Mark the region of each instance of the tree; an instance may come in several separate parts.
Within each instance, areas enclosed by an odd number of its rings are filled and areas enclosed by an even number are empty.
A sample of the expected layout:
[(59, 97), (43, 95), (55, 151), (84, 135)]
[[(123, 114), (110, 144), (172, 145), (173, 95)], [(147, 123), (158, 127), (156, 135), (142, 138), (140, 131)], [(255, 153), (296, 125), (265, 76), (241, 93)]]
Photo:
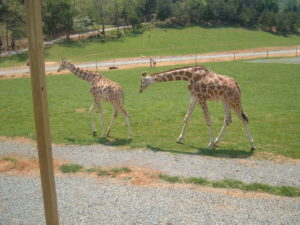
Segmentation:
[(112, 23), (117, 26), (118, 31), (118, 35), (120, 35), (120, 32), (119, 28), (121, 23), (121, 9), (119, 0), (114, 0), (113, 3), (113, 5), (111, 7), (111, 16), (112, 14), (111, 19)]
[(255, 25), (257, 22), (257, 15), (258, 17), (256, 10), (253, 8), (244, 8), (241, 13), (240, 16), (240, 20), (242, 25), (250, 27)]
[(57, 34), (64, 33), (66, 34), (66, 39), (68, 40), (70, 39), (70, 35), (73, 30), (73, 24), (74, 18), (76, 14), (75, 5), (75, 1), (73, 0), (48, 0), (46, 3), (44, 15), (45, 31), (45, 33), (51, 36), (56, 36)]
[(145, 18), (145, 20), (149, 22), (150, 21), (154, 18), (154, 15), (156, 7), (156, 0), (140, 0), (140, 10), (142, 14)]
[(171, 12), (172, 12), (171, 8), (171, 4), (172, 4), (171, 0), (157, 0), (157, 5), (156, 9), (157, 15), (157, 19), (161, 20), (162, 21), (166, 19), (172, 15)]
[[(142, 21), (142, 14), (140, 10), (141, 6), (141, 2), (138, 0), (124, 0), (122, 3), (122, 10), (121, 15), (123, 19), (124, 23), (124, 25), (131, 25), (133, 29), (135, 29), (139, 27)], [(125, 26), (124, 29), (125, 31)]]
[(261, 26), (265, 29), (266, 29), (272, 32), (276, 25), (276, 15), (275, 13), (268, 10), (264, 10), (266, 11), (263, 11), (259, 18), (259, 22)]
[[(18, 38), (24, 37), (25, 35), (24, 25), (25, 23), (24, 1), (22, 0), (9, 1), (7, 0), (0, 0), (0, 23), (3, 23), (5, 28), (6, 49), (9, 50), (9, 48), (15, 49), (15, 40)], [(9, 36), (11, 36), (10, 40), (11, 40), (9, 45)]]

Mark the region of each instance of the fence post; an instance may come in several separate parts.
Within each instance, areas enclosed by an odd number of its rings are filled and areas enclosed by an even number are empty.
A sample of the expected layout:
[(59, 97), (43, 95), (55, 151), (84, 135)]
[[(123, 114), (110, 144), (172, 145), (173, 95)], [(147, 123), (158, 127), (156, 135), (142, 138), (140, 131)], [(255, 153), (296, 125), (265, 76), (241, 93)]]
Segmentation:
[(59, 224), (57, 203), (53, 164), (50, 129), (48, 110), (48, 105), (47, 90), (45, 74), (45, 67), (43, 46), (42, 29), (41, 4), (41, 0), (26, 0), (25, 4), (26, 6), (26, 20), (28, 40), (30, 65), (33, 104), (37, 142), (38, 155), (39, 157), (40, 174), (44, 205), (44, 210), (46, 222), (47, 225), (55, 225)]
[(269, 56), (269, 50), (267, 50), (267, 60)]

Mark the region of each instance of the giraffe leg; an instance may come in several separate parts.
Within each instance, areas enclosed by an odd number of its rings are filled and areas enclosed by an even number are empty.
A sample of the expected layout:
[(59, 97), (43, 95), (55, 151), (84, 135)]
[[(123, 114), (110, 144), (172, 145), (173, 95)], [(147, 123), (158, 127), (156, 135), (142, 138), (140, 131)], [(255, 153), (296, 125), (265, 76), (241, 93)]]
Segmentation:
[(110, 136), (109, 135), (111, 131), (111, 129), (113, 125), (115, 118), (116, 120), (117, 115), (117, 111), (115, 107), (113, 107), (112, 114), (112, 116), (110, 124), (108, 129), (106, 133), (106, 136)]
[(215, 146), (215, 139), (213, 133), (213, 131), (211, 125), (211, 121), (207, 105), (205, 101), (201, 101), (199, 102), (201, 106), (204, 113), (204, 114), (208, 128), (209, 128), (210, 136), (210, 142), (208, 146), (210, 148), (214, 148)]
[(123, 107), (119, 107), (118, 109), (122, 114), (123, 115), (128, 128), (128, 139), (131, 139), (132, 137), (132, 133), (130, 123), (128, 114)]
[(220, 142), (222, 137), (225, 132), (228, 125), (232, 122), (231, 115), (231, 109), (229, 104), (225, 102), (224, 103), (224, 124), (221, 130), (220, 131), (218, 136), (215, 141), (215, 145)]
[(240, 106), (238, 107), (236, 107), (235, 110), (238, 116), (242, 122), (244, 126), (244, 128), (249, 139), (250, 145), (250, 150), (253, 151), (256, 149), (254, 145), (254, 140), (251, 134), (248, 124), (248, 117), (243, 111)]
[(97, 130), (95, 126), (94, 117), (95, 103), (93, 104), (92, 105), (89, 110), (90, 114), (91, 122), (92, 130), (94, 137), (96, 134)]
[(192, 113), (194, 109), (197, 98), (193, 96), (192, 96), (190, 100), (190, 104), (187, 112), (184, 118), (184, 123), (181, 133), (178, 138), (177, 141), (177, 143), (182, 143), (183, 140), (185, 136), (186, 129), (188, 122), (189, 118), (190, 118)]
[(105, 135), (106, 126), (105, 125), (105, 120), (102, 107), (99, 101), (97, 104), (97, 106), (99, 110), (99, 114), (102, 125), (102, 128), (101, 137), (104, 137)]

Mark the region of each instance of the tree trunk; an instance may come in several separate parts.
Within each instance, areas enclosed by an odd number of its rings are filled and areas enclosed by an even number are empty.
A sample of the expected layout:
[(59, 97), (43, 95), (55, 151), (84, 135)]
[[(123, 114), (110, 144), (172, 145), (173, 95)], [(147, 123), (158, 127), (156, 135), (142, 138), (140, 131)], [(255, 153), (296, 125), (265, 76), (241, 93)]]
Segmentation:
[(104, 40), (105, 38), (106, 35), (105, 34), (105, 25), (106, 24), (102, 23), (102, 33)]
[(6, 39), (6, 50), (9, 51), (9, 40), (8, 35), (9, 37), (8, 32), (8, 28), (7, 19), (7, 15), (6, 13), (5, 20), (5, 25)]

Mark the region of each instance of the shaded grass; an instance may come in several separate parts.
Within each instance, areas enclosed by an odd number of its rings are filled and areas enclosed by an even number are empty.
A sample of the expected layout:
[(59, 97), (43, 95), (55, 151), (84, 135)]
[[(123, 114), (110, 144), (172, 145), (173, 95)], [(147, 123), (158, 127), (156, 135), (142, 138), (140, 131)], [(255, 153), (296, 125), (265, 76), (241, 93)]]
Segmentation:
[(246, 184), (241, 181), (233, 179), (225, 179), (218, 181), (209, 181), (208, 179), (204, 178), (198, 178), (194, 177), (188, 178), (183, 178), (176, 176), (171, 176), (164, 174), (160, 174), (158, 177), (163, 180), (172, 183), (185, 183), (217, 188), (225, 188), (238, 189), (246, 191), (257, 192), (269, 193), (269, 194), (282, 196), (293, 197), (300, 197), (300, 188), (296, 187), (288, 186), (274, 186), (266, 184), (258, 183), (254, 183)]
[[(276, 35), (266, 32), (238, 27), (239, 26), (213, 26), (207, 27), (192, 26), (179, 29), (151, 29), (141, 33), (128, 33), (121, 38), (113, 39), (104, 43), (97, 39), (88, 39), (80, 41), (65, 42), (56, 44), (49, 48), (45, 49), (45, 59), (48, 61), (59, 61), (63, 56), (71, 59), (75, 62), (93, 62), (108, 59), (130, 57), (140, 57), (140, 55), (153, 56), (204, 53), (216, 51), (223, 51), (273, 46), (291, 46), (298, 45), (300, 41), (300, 36), (296, 34), (287, 36)], [(14, 56), (7, 58), (0, 58), (0, 67), (7, 67), (19, 65), (25, 65), (27, 54), (23, 54), (19, 56)]]
[[(106, 71), (102, 73), (106, 76), (122, 85), (125, 91), (125, 109), (129, 112), (133, 131), (133, 140), (127, 140), (127, 128), (122, 115), (118, 117), (111, 133), (112, 137), (104, 138), (92, 136), (90, 121), (88, 110), (92, 103), (92, 99), (89, 93), (89, 84), (72, 75), (47, 76), (48, 92), (48, 98), (52, 139), (54, 143), (61, 143), (86, 145), (99, 143), (114, 146), (128, 146), (134, 148), (147, 148), (153, 151), (166, 151), (176, 153), (206, 155), (215, 157), (240, 158), (246, 158), (254, 154), (249, 151), (249, 144), (241, 123), (233, 112), (233, 123), (229, 126), (219, 147), (213, 151), (206, 148), (209, 141), (209, 132), (204, 119), (203, 113), (198, 105), (190, 120), (184, 144), (175, 144), (182, 127), (183, 119), (189, 104), (189, 95), (186, 82), (171, 82), (154, 84), (141, 94), (138, 94), (140, 74), (145, 70), (150, 73), (166, 70), (173, 67), (158, 67), (160, 68), (141, 68), (124, 70)], [(300, 159), (300, 141), (299, 137), (300, 129), (300, 91), (298, 86), (300, 82), (299, 71), (300, 65), (270, 64), (259, 64), (236, 61), (232, 62), (208, 63), (204, 64), (211, 70), (233, 77), (240, 85), (242, 92), (242, 102), (244, 111), (248, 114), (250, 121), (250, 127), (256, 143), (257, 151), (264, 151)], [(26, 78), (8, 80), (0, 80), (0, 136), (22, 136), (35, 139), (31, 95), (30, 79)], [(223, 108), (221, 103), (211, 101), (208, 105), (213, 123), (213, 129), (216, 135), (222, 126), (223, 122)], [(105, 118), (108, 126), (111, 114), (111, 104), (104, 103)], [(101, 131), (99, 119), (97, 115), (97, 128)]]

